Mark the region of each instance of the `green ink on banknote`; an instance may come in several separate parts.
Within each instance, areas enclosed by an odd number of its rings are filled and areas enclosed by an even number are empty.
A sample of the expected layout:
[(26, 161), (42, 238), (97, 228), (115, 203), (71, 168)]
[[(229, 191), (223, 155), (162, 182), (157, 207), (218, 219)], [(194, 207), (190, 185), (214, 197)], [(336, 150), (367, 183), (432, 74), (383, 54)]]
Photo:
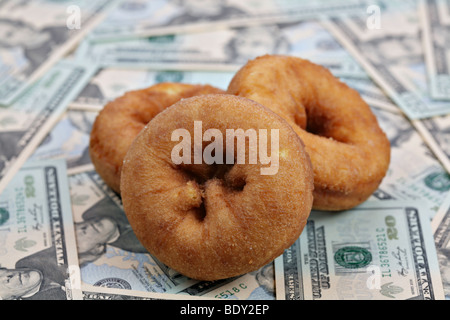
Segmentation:
[(396, 221), (394, 217), (390, 215), (385, 218), (385, 222), (388, 228), (387, 231), (387, 235), (389, 239), (390, 240), (394, 240), (392, 239), (398, 240), (398, 231), (395, 227)]
[(175, 40), (176, 35), (165, 35), (161, 36), (152, 36), (147, 38), (147, 41), (151, 43), (173, 43)]
[(26, 175), (24, 179), (25, 185), (25, 189), (26, 197), (28, 198), (35, 197), (35, 193), (34, 180), (33, 176), (29, 175)]
[(37, 243), (36, 241), (25, 239), (27, 238), (19, 238), (15, 243), (14, 248), (19, 251), (26, 252), (31, 248), (35, 246)]
[(156, 76), (155, 79), (157, 83), (166, 82), (182, 82), (182, 81), (184, 77), (184, 73), (180, 71), (161, 71), (163, 72), (159, 72)]
[(9, 211), (4, 208), (0, 208), (0, 226), (6, 223), (9, 219), (10, 218)]
[(404, 291), (403, 290), (401, 287), (391, 284), (394, 282), (390, 282), (382, 285), (381, 288), (380, 293), (384, 296), (395, 299), (396, 298), (394, 295), (394, 294), (398, 294)]
[(355, 246), (348, 246), (340, 249), (335, 253), (334, 258), (336, 262), (343, 267), (353, 269), (362, 268), (368, 265), (372, 260), (372, 255), (367, 249)]
[(449, 191), (450, 189), (450, 176), (448, 173), (444, 172), (434, 172), (425, 177), (425, 184), (431, 189), (444, 192), (445, 191)]

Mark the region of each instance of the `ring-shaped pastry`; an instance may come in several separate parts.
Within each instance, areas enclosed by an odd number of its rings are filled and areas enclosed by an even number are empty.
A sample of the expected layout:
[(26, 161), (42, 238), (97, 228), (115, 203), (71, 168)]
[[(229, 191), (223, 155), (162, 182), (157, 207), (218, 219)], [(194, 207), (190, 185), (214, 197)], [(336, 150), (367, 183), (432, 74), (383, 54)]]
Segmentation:
[[(356, 91), (334, 77), (326, 68), (297, 57), (277, 55), (265, 55), (250, 61), (237, 72), (229, 85), (227, 92), (254, 100), (264, 105), (288, 121), (302, 140), (311, 159), (314, 173), (314, 209), (337, 211), (351, 208), (365, 201), (377, 188), (388, 170), (390, 159), (390, 142), (379, 126), (376, 118), (367, 104)], [(306, 113), (306, 126), (305, 121), (304, 113)]]
[(112, 188), (115, 192), (120, 193), (120, 177), (123, 160), (132, 142), (137, 135), (152, 118), (165, 109), (181, 99), (203, 94), (222, 93), (225, 91), (209, 85), (198, 85), (166, 82), (156, 84), (144, 89), (127, 92), (122, 96), (110, 102), (101, 110), (94, 123), (91, 131), (89, 148), (91, 160), (97, 172), (102, 178), (108, 186)]
[[(121, 194), (125, 212), (136, 235), (141, 242), (157, 259), (188, 277), (201, 280), (214, 280), (236, 276), (258, 269), (270, 262), (296, 241), (305, 225), (312, 206), (313, 177), (310, 160), (299, 137), (283, 119), (268, 109), (249, 99), (224, 94), (198, 96), (181, 100), (157, 115), (138, 135), (129, 149), (123, 164), (121, 180)], [(208, 161), (207, 154), (215, 156), (222, 154), (214, 162)], [(256, 161), (251, 161), (254, 150), (260, 150)], [(195, 155), (203, 153), (203, 161), (195, 161)], [(270, 154), (271, 162), (261, 161)], [(242, 151), (245, 156), (239, 162), (239, 155)], [(270, 172), (262, 171), (269, 168), (276, 169)], [(183, 161), (179, 161), (179, 156), (186, 157)], [(239, 144), (239, 137), (245, 137)], [(187, 148), (179, 149), (180, 144)]]

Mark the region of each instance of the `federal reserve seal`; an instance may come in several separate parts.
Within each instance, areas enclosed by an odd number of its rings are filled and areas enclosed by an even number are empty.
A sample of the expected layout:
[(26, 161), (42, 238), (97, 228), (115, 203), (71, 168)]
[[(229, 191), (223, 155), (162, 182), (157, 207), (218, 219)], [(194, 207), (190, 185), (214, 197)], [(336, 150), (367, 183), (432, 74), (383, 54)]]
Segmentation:
[(372, 260), (372, 254), (366, 249), (361, 247), (355, 246), (346, 246), (348, 247), (343, 247), (336, 251), (334, 258), (336, 263), (345, 268), (352, 269), (362, 268), (368, 265)]
[(448, 173), (444, 172), (434, 172), (426, 176), (424, 180), (427, 187), (434, 190), (441, 192), (445, 192), (450, 190), (450, 176)]
[(96, 286), (104, 287), (108, 288), (127, 289), (132, 289), (131, 285), (126, 281), (122, 279), (113, 277), (109, 278), (106, 278), (98, 281), (93, 285)]

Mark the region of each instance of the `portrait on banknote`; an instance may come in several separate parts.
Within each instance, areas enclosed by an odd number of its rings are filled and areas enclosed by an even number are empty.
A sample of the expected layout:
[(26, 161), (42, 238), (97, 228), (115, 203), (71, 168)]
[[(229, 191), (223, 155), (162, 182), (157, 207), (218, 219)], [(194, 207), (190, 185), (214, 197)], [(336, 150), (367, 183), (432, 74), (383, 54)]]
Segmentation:
[(91, 105), (99, 104), (99, 101), (102, 102), (104, 101), (104, 95), (98, 85), (93, 81), (90, 81), (86, 86), (81, 92), (78, 98), (78, 102), (82, 104)]
[(70, 31), (64, 26), (50, 26), (39, 29), (30, 24), (25, 21), (10, 20), (0, 17), (0, 49), (2, 52), (11, 50), (15, 52), (20, 52), (21, 56), (18, 60), (22, 62), (18, 69), (21, 71), (21, 75), (25, 78), (31, 75), (41, 65), (42, 60), (48, 58), (49, 54), (53, 52), (54, 48), (62, 43), (66, 40), (66, 33)]
[(386, 111), (375, 108), (372, 109), (379, 119), (380, 124), (390, 140), (391, 148), (406, 148), (401, 145), (408, 143), (409, 139), (414, 135), (414, 129), (409, 122), (405, 118), (400, 115), (396, 115)]
[(12, 269), (0, 269), (0, 278), (10, 277), (9, 283), (15, 287), (9, 287), (3, 281), (0, 285), (0, 296), (5, 299), (20, 300), (67, 300), (65, 288), (65, 284), (67, 269), (66, 265), (58, 265), (53, 257), (56, 257), (56, 248), (53, 246), (49, 248), (35, 253), (25, 257), (17, 261)]
[(443, 116), (439, 117), (435, 117), (431, 119), (426, 119), (422, 122), (423, 124), (435, 139), (437, 144), (439, 145), (446, 155), (450, 158), (450, 116)]
[(227, 56), (227, 61), (235, 63), (244, 63), (250, 59), (253, 59), (265, 52), (270, 52), (274, 54), (287, 54), (290, 50), (291, 45), (288, 40), (288, 39), (283, 33), (283, 29), (276, 25), (271, 25), (267, 26), (263, 26), (240, 28), (233, 28), (234, 34), (225, 46), (224, 50)]
[(97, 286), (114, 287), (137, 290), (165, 292), (174, 288), (181, 288), (191, 284), (187, 278), (153, 258), (138, 240), (131, 227), (123, 210), (120, 198), (116, 193), (107, 187), (95, 171), (89, 171), (69, 176), (75, 231), (77, 238), (77, 248), (81, 271), (81, 279), (86, 283)]
[(8, 169), (8, 168), (15, 156), (21, 150), (17, 147), (19, 146), (19, 141), (22, 137), (24, 132), (3, 132), (0, 136), (0, 147), (2, 152), (0, 156), (0, 175), (4, 175)]
[(70, 110), (65, 114), (41, 143), (30, 158), (36, 160), (62, 158), (66, 160), (69, 172), (77, 172), (81, 170), (91, 169), (92, 165), (89, 153), (89, 137), (92, 125), (97, 115), (97, 112), (92, 112), (80, 110)]
[[(103, 193), (99, 194), (95, 198), (92, 194), (90, 198), (83, 200), (78, 197), (74, 207), (75, 226), (79, 256), (82, 266), (89, 262), (97, 260), (101, 255), (105, 254), (107, 245), (111, 246), (135, 253), (147, 253), (147, 251), (141, 244), (134, 234), (120, 205), (120, 199), (114, 194), (112, 190), (108, 190)], [(73, 197), (82, 185), (87, 188), (94, 188), (99, 186), (94, 184), (98, 179), (96, 174), (92, 172), (88, 172), (80, 176), (71, 178), (72, 184)]]
[(246, 12), (238, 7), (231, 5), (229, 0), (224, 1), (222, 0), (195, 0), (191, 1), (181, 0), (169, 0), (169, 4), (175, 5), (180, 13), (171, 19), (168, 23), (169, 25), (190, 23), (194, 22), (211, 21), (240, 17)]
[(1, 245), (0, 254), (0, 298), (7, 300), (64, 300), (71, 299), (80, 293), (71, 285), (77, 282), (70, 273), (70, 266), (78, 265), (76, 254), (71, 211), (67, 196), (68, 188), (67, 177), (65, 173), (65, 163), (61, 160), (51, 160), (47, 162), (33, 162), (25, 165), (12, 181), (8, 188), (0, 194), (0, 211), (4, 213), (0, 226), (0, 241)]

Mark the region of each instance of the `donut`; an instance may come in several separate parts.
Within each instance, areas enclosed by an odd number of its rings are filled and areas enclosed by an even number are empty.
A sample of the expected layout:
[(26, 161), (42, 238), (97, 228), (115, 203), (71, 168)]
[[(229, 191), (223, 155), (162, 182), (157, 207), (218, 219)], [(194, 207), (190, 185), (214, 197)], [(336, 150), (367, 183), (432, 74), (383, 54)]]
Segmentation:
[(181, 99), (198, 95), (216, 93), (224, 93), (224, 91), (209, 85), (199, 85), (166, 82), (156, 84), (144, 89), (127, 92), (122, 96), (110, 102), (100, 111), (93, 124), (90, 136), (89, 151), (91, 159), (95, 169), (107, 185), (117, 193), (120, 193), (120, 179), (122, 163), (127, 151), (133, 140), (149, 121), (160, 112), (174, 103)]
[[(304, 227), (312, 207), (313, 175), (310, 160), (299, 137), (282, 118), (263, 106), (249, 99), (225, 94), (213, 94), (193, 97), (181, 100), (155, 116), (138, 135), (130, 147), (124, 160), (121, 178), (121, 195), (125, 213), (137, 237), (152, 255), (171, 268), (193, 279), (204, 280), (217, 280), (236, 276), (256, 270), (270, 262), (296, 241)], [(183, 139), (173, 134), (182, 129)], [(263, 161), (265, 154), (270, 155), (272, 161)], [(194, 159), (203, 152), (202, 161)], [(208, 154), (217, 157), (212, 161)], [(274, 168), (270, 173), (263, 169)], [(186, 156), (182, 162), (177, 158)], [(180, 144), (186, 148), (179, 149)]]
[(312, 162), (314, 175), (314, 200), (313, 209), (331, 211), (338, 211), (352, 208), (362, 203), (377, 189), (388, 169), (390, 160), (390, 144), (385, 134), (380, 128), (376, 118), (369, 107), (356, 91), (350, 88), (332, 75), (326, 68), (297, 57), (278, 55), (264, 55), (250, 61), (235, 74), (228, 86), (227, 93), (249, 98), (264, 105), (285, 119), (293, 128), (303, 142)]

